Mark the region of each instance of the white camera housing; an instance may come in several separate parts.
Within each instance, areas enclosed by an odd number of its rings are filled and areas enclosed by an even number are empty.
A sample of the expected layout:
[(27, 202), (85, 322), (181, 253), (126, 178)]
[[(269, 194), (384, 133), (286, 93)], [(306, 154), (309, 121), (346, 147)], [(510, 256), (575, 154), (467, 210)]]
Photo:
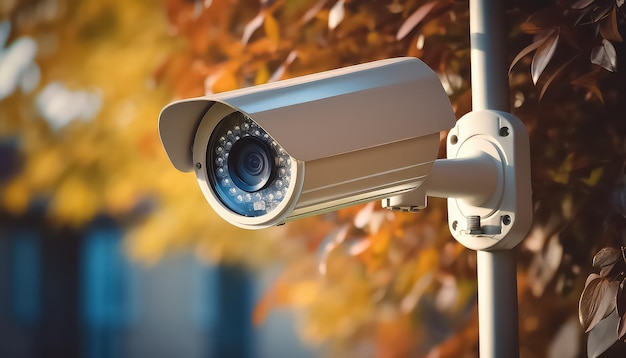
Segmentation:
[(249, 229), (265, 228), (302, 217), (331, 211), (347, 206), (402, 194), (418, 187), (429, 173), (438, 153), (441, 132), (455, 126), (455, 116), (447, 96), (437, 76), (427, 65), (415, 58), (396, 58), (364, 64), (209, 96), (178, 101), (170, 104), (162, 110), (159, 120), (159, 131), (162, 143), (172, 164), (180, 171), (195, 171), (201, 189), (210, 204), (218, 214), (233, 225)]

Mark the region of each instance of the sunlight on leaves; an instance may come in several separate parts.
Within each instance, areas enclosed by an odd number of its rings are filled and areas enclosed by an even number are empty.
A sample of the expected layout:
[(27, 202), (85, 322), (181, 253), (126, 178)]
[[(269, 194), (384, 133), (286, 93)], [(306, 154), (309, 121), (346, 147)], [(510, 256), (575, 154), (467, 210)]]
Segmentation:
[(591, 274), (587, 279), (585, 286), (580, 298), (579, 307), (579, 320), (585, 332), (591, 331), (599, 322), (605, 318), (615, 310), (616, 304), (615, 299), (619, 283), (609, 281), (596, 274)]
[(538, 47), (532, 62), (531, 65), (531, 72), (533, 81), (535, 84), (538, 82), (539, 78), (545, 69), (552, 58), (556, 50), (559, 38), (559, 34), (555, 29), (549, 33), (543, 42)]
[(609, 40), (603, 38), (601, 45), (594, 47), (591, 53), (591, 62), (598, 65), (602, 67), (608, 71), (613, 72), (617, 71), (617, 57), (615, 48)]
[(409, 16), (403, 23), (398, 30), (396, 36), (396, 40), (401, 40), (405, 37), (426, 18), (431, 11), (438, 5), (438, 1), (432, 1), (422, 5)]
[(338, 0), (333, 6), (330, 11), (328, 21), (328, 28), (331, 30), (335, 29), (339, 24), (343, 21), (345, 13), (344, 8), (344, 0)]

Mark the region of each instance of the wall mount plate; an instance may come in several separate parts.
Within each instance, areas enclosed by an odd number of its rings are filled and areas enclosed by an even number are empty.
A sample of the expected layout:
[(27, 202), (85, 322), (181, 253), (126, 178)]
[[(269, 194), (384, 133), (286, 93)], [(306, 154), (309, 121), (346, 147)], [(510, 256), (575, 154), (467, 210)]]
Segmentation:
[[(496, 164), (498, 180), (491, 196), (483, 202), (479, 202), (453, 197), (448, 197), (448, 221), (450, 230), (455, 239), (468, 248), (475, 250), (497, 250), (514, 248), (526, 235), (532, 223), (532, 198), (529, 143), (528, 133), (521, 120), (509, 113), (489, 110), (468, 113), (462, 117), (448, 134), (447, 141), (447, 159), (461, 159), (476, 156), (476, 153), (483, 153), (493, 158)], [(462, 177), (456, 180), (464, 181)]]

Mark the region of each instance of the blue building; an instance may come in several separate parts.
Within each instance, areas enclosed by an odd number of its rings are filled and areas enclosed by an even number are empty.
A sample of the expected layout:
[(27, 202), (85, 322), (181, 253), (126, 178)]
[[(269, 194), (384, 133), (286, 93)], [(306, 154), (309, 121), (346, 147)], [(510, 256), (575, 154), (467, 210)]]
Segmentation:
[(186, 358), (225, 357), (259, 358), (268, 357), (314, 357), (314, 351), (301, 345), (294, 330), (291, 313), (280, 310), (273, 312), (263, 326), (255, 327), (251, 324), (251, 313), (257, 299), (271, 280), (272, 272), (252, 273), (235, 266), (208, 266), (198, 263), (191, 254), (172, 255), (153, 267), (145, 267), (129, 261), (122, 252), (122, 230), (110, 219), (100, 218), (83, 230), (50, 227), (41, 214), (32, 213), (24, 217), (17, 218), (0, 214), (0, 357), (74, 357), (97, 358), (169, 357)]

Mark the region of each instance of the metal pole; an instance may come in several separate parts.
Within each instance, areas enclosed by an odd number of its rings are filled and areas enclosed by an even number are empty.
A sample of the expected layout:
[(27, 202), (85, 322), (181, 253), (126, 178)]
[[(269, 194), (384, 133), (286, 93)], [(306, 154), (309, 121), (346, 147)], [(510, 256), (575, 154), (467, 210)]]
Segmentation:
[[(477, 251), (479, 325), (479, 351), (482, 358), (511, 358), (519, 357), (517, 284), (516, 275), (516, 259), (514, 250), (505, 250), (501, 251)], [(471, 79), (472, 85), (472, 102), (473, 110), (491, 109), (509, 112), (508, 83), (505, 46), (506, 36), (502, 22), (504, 14), (501, 0), (470, 0)]]

